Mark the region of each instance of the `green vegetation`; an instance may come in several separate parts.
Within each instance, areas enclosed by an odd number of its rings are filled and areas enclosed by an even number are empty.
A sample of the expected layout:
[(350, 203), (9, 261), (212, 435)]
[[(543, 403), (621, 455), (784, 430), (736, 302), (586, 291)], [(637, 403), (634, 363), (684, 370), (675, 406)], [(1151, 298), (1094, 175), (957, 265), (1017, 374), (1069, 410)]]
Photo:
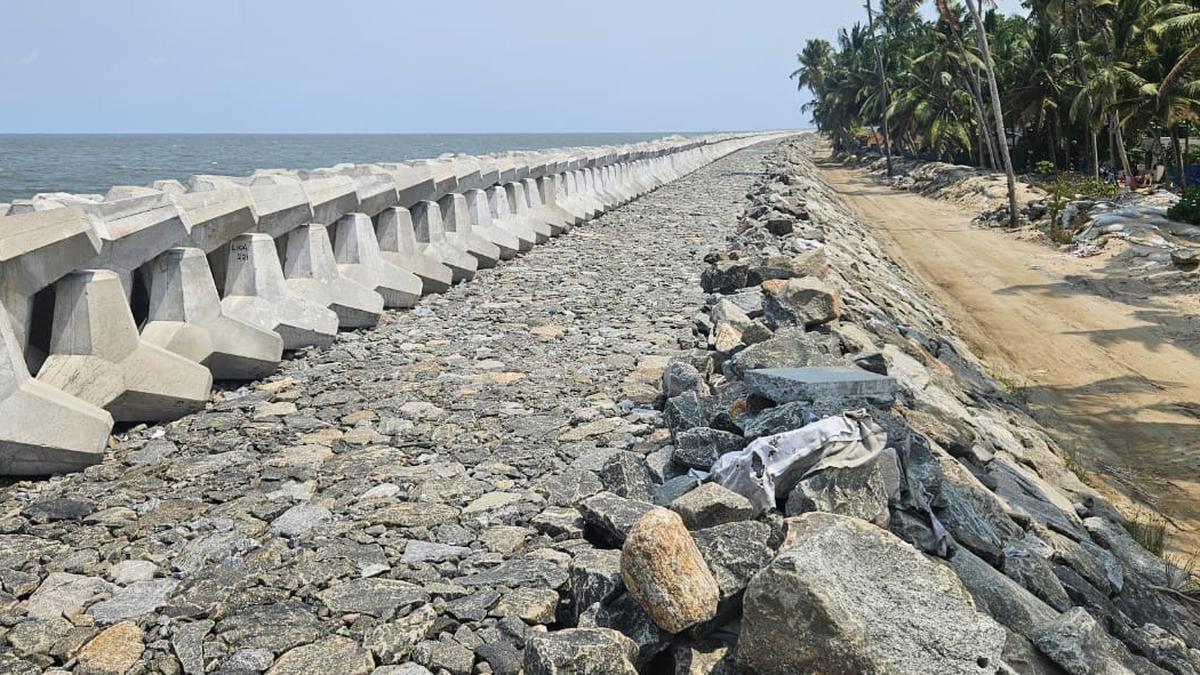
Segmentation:
[[(1131, 174), (1131, 154), (1148, 164), (1182, 165), (1189, 138), (1200, 123), (1200, 0), (1026, 0), (1027, 16), (1006, 16), (970, 0), (930, 0), (937, 19), (927, 21), (919, 11), (921, 0), (884, 0), (867, 26), (857, 24), (840, 32), (836, 47), (821, 39), (809, 40), (797, 56), (800, 65), (791, 75), (814, 95), (807, 107), (819, 129), (830, 136), (838, 152), (851, 152), (871, 139), (866, 130), (886, 127), (892, 150), (923, 157), (967, 161), (1003, 171), (1014, 177), (1007, 158), (1009, 149), (1018, 168), (1045, 174), (1084, 166), (1097, 181), (1102, 160)], [(882, 56), (884, 75), (881, 81), (875, 47)]]
[(1072, 201), (1083, 198), (1096, 199), (1113, 199), (1117, 194), (1118, 189), (1114, 184), (1092, 178), (1066, 173), (1060, 173), (1052, 180), (1039, 185), (1048, 192), (1047, 204), (1049, 223), (1047, 234), (1057, 243), (1063, 244), (1071, 242), (1073, 233), (1063, 228), (1061, 214), (1066, 205)]
[(1125, 527), (1130, 536), (1146, 550), (1160, 557), (1166, 552), (1168, 520), (1155, 512), (1147, 511), (1139, 514), (1132, 518), (1127, 520)]
[(1094, 479), (1082, 461), (1079, 449), (1073, 445), (1069, 446), (1059, 445), (1060, 455), (1066, 468), (1074, 474), (1084, 485), (1095, 486)]
[(1168, 218), (1178, 221), (1196, 225), (1200, 225), (1200, 187), (1191, 187), (1184, 190), (1181, 200), (1169, 209), (1167, 213)]

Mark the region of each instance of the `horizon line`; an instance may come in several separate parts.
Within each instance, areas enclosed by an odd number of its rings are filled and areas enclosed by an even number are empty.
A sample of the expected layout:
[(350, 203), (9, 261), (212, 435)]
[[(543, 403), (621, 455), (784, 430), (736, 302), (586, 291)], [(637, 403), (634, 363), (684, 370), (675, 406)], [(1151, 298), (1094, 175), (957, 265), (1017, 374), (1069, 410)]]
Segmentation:
[(584, 131), (24, 131), (14, 132), (0, 131), (0, 136), (111, 135), (139, 135), (143, 136), (190, 135), (200, 136), (211, 135), (280, 135), (297, 136), (316, 135), (335, 136), (376, 135), (399, 136), (472, 136), (481, 135), (504, 136), (535, 135), (620, 135), (737, 133), (746, 132), (787, 131), (786, 129), (697, 129), (690, 130)]

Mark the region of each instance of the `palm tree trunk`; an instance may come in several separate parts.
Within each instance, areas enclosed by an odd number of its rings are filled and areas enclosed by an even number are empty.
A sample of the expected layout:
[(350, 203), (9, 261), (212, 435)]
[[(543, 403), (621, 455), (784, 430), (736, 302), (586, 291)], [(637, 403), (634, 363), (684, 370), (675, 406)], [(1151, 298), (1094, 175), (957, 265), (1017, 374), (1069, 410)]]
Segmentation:
[(1117, 164), (1116, 152), (1114, 136), (1114, 129), (1110, 119), (1108, 126), (1108, 133), (1109, 135), (1108, 142), (1109, 160), (1110, 166), (1115, 167)]
[(1049, 160), (1057, 166), (1057, 160), (1058, 146), (1056, 136), (1056, 130), (1055, 126), (1051, 120), (1044, 120), (1044, 129), (1047, 145), (1048, 156)]
[(1006, 175), (1009, 201), (1009, 223), (1014, 229), (1018, 224), (1018, 216), (1016, 194), (1016, 180), (1006, 139), (1004, 135), (1005, 125), (990, 49), (984, 25), (975, 0), (966, 0), (966, 4), (972, 16), (977, 29), (977, 37), (985, 66), (990, 92), (998, 144)]
[(1059, 141), (1062, 147), (1063, 157), (1063, 169), (1069, 171), (1071, 162), (1070, 143), (1069, 133), (1063, 122), (1062, 118), (1057, 108), (1054, 108), (1054, 115), (1055, 125)]
[(1123, 139), (1119, 116), (1115, 109), (1111, 113), (1112, 126), (1115, 142), (1123, 171), (1127, 177), (1132, 176), (1132, 171), (1126, 148)]
[(948, 25), (961, 61), (963, 71), (968, 82), (972, 97), (972, 101), (978, 124), (978, 132), (980, 139), (980, 166), (984, 168), (984, 148), (988, 154), (987, 168), (996, 169), (997, 165), (996, 157), (997, 153), (991, 131), (987, 122), (986, 109), (983, 100), (979, 79), (975, 70), (971, 65), (967, 52), (961, 38), (959, 25), (955, 17), (949, 11), (948, 7), (942, 3), (938, 3), (938, 10), (941, 17)]
[(1180, 188), (1182, 189), (1187, 187), (1183, 153), (1182, 152), (1182, 145), (1178, 136), (1178, 125), (1172, 125), (1170, 129), (1172, 144), (1175, 155), (1176, 161), (1180, 174)]
[[(1081, 41), (1080, 26), (1082, 22), (1081, 12), (1077, 3), (1069, 14), (1072, 34), (1072, 52), (1077, 73), (1080, 82), (1085, 90), (1090, 90), (1090, 78), (1087, 71), (1080, 45)], [(1084, 119), (1088, 129), (1093, 179), (1099, 179), (1098, 132), (1092, 118), (1094, 107), (1091, 95), (1087, 93), (1084, 100)]]
[(867, 0), (867, 8), (869, 20), (869, 30), (877, 64), (882, 110), (882, 131), (887, 169), (887, 173), (889, 177), (893, 176), (893, 169), (888, 124), (888, 109), (889, 105), (883, 58), (875, 37), (874, 18), (872, 0)]
[[(1093, 179), (1099, 180), (1099, 166), (1098, 137), (1099, 133), (1095, 126), (1088, 120), (1088, 125), (1091, 162), (1091, 170)], [(1089, 110), (1088, 114), (1090, 118), (1090, 104), (1085, 105)]]

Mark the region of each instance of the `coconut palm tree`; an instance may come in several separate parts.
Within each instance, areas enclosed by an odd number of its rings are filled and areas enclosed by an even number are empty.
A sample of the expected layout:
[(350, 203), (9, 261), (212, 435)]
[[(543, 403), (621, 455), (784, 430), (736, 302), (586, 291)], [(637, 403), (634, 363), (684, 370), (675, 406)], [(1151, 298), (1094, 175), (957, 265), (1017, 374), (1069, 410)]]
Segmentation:
[(1189, 132), (1200, 120), (1200, 0), (1025, 0), (1026, 16), (1004, 16), (989, 0), (934, 0), (936, 18), (928, 21), (917, 10), (920, 0), (871, 0), (867, 23), (841, 31), (835, 44), (812, 42), (798, 55), (797, 83), (814, 93), (807, 110), (840, 150), (854, 150), (864, 128), (876, 127), (889, 133), (888, 149), (955, 159), (978, 157), (979, 163), (1001, 167), (1014, 184), (1013, 151), (1019, 150), (1027, 166), (1041, 157), (1069, 169), (1073, 158), (1087, 157), (1094, 175), (1099, 169), (1099, 149), (1102, 131), (1114, 163), (1130, 168), (1125, 138), (1172, 136), (1172, 164), (1181, 165)]
[(1016, 193), (1016, 180), (1005, 132), (1005, 126), (998, 87), (988, 39), (980, 12), (976, 0), (964, 0), (976, 26), (976, 36), (982, 56), (991, 98), (992, 109), (1002, 162), (1006, 175), (1009, 206), (1009, 225), (1015, 228), (1019, 224), (1018, 217)]

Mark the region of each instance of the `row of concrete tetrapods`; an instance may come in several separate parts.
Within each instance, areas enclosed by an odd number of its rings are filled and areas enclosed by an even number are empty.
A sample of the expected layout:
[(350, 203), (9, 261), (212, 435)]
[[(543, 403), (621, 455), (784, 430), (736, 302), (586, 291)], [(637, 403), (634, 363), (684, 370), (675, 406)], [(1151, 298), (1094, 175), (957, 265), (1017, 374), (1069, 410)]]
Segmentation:
[(412, 307), (423, 294), (441, 292), (580, 224), (722, 156), (767, 138), (763, 135), (727, 135), (669, 139), (629, 146), (508, 153), (482, 157), (456, 156), (394, 164), (344, 165), (310, 171), (261, 170), (247, 177), (193, 176), (185, 183), (161, 180), (148, 187), (115, 187), (105, 195), (44, 194), (0, 208), (0, 275), (0, 475), (33, 476), (78, 470), (102, 459), (114, 422), (162, 422), (204, 409), (214, 380), (254, 380), (274, 372), (286, 351), (330, 345), (340, 329), (372, 327), (386, 308)]

